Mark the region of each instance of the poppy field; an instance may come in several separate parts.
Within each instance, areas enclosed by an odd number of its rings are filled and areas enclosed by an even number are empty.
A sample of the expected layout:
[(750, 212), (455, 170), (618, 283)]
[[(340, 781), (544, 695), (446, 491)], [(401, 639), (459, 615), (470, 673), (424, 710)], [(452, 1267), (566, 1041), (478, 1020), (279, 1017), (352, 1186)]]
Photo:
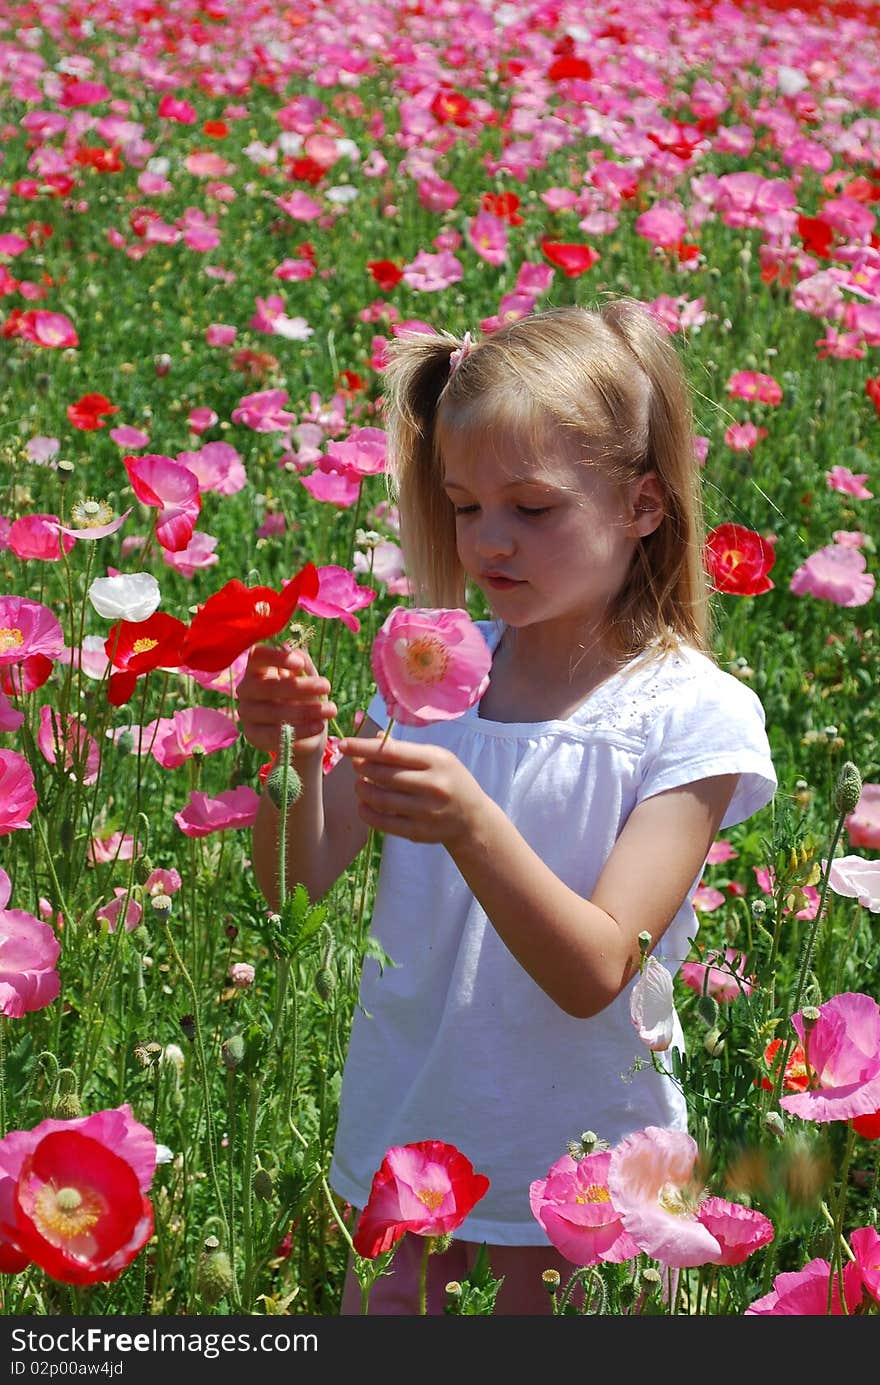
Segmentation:
[[(411, 597), (386, 470), (381, 370), (394, 337), (428, 329), (481, 338), (536, 309), (628, 295), (645, 304), (675, 340), (691, 384), (707, 526), (715, 659), (760, 696), (780, 787), (773, 804), (715, 842), (695, 898), (701, 929), (676, 977), (647, 958), (632, 1002), (637, 1063), (652, 1064), (670, 1046), (673, 999), (688, 1043), (671, 1061), (689, 1106), (689, 1137), (648, 1127), (609, 1149), (572, 1100), (570, 1146), (522, 1194), (572, 1275), (546, 1284), (556, 1314), (860, 1315), (880, 1313), (880, 994), (875, 942), (880, 904), (880, 642), (876, 617), (880, 467), (880, 7), (872, 3), (529, 0), (338, 0), (0, 0), (0, 1300), (3, 1314), (336, 1315), (350, 1254), (369, 1310), (370, 1288), (409, 1229), (436, 1255), (484, 1190), (485, 1174), (437, 1130), (382, 1163), (383, 1203), (358, 1219), (327, 1182), (342, 1069), (363, 959), (394, 967), (368, 933), (378, 840), (321, 900), (295, 888), (273, 913), (255, 884), (250, 831), (266, 779), (283, 800), (296, 767), (259, 751), (240, 734), (235, 695), (253, 645), (287, 640), (307, 649), (339, 704), (323, 767), (333, 775), (336, 740), (357, 730), (375, 688), (380, 630)], [(488, 1261), (448, 1288), (448, 1314), (492, 1314), (496, 1284)]]

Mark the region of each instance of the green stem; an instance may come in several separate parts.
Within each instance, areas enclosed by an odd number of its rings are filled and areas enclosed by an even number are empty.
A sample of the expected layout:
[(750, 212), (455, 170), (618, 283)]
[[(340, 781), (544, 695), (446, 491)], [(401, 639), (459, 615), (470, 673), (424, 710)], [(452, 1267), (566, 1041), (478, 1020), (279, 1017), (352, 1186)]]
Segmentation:
[(242, 1173), (242, 1226), (245, 1262), (244, 1281), (244, 1305), (248, 1310), (253, 1301), (254, 1257), (253, 1216), (253, 1177), (257, 1118), (262, 1081), (252, 1075), (248, 1080), (248, 1105), (245, 1156)]
[(427, 1316), (427, 1277), (428, 1263), (433, 1244), (433, 1238), (429, 1236), (425, 1238), (421, 1261), (419, 1275), (419, 1316)]
[(857, 1133), (851, 1120), (847, 1124), (847, 1137), (840, 1177), (840, 1188), (834, 1214), (834, 1224), (835, 1232), (831, 1256), (831, 1272), (829, 1279), (828, 1297), (826, 1311), (829, 1315), (832, 1310), (833, 1284), (836, 1274), (838, 1282), (841, 1310), (844, 1315), (848, 1314), (844, 1289), (844, 1267), (841, 1246), (845, 1216), (848, 1175)]

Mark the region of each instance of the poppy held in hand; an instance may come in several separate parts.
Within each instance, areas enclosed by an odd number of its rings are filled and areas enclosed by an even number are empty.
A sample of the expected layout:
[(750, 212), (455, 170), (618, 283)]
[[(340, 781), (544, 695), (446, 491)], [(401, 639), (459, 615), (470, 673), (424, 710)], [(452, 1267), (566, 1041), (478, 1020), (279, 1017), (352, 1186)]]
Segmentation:
[(485, 639), (463, 609), (410, 609), (399, 607), (393, 610), (377, 633), (371, 651), (372, 670), (389, 715), (401, 724), (418, 726), (459, 717), (479, 700), (488, 685), (492, 656)]
[(489, 1178), (475, 1173), (470, 1161), (454, 1146), (433, 1140), (388, 1149), (380, 1167), (374, 1176), (368, 1202), (362, 1213), (353, 1239), (354, 1249), (359, 1255), (371, 1259), (387, 1251), (408, 1232), (423, 1236), (438, 1236), (455, 1231), (489, 1188)]
[(774, 584), (767, 575), (775, 561), (775, 553), (771, 544), (755, 531), (733, 523), (725, 523), (711, 530), (706, 539), (706, 565), (716, 591), (729, 594), (750, 596), (764, 593), (774, 588)]
[(206, 672), (216, 672), (228, 668), (240, 654), (284, 629), (303, 598), (317, 598), (320, 584), (317, 568), (308, 562), (293, 579), (282, 587), (280, 593), (269, 587), (261, 586), (249, 587), (234, 578), (207, 600), (191, 621), (183, 649), (182, 663), (188, 668)]

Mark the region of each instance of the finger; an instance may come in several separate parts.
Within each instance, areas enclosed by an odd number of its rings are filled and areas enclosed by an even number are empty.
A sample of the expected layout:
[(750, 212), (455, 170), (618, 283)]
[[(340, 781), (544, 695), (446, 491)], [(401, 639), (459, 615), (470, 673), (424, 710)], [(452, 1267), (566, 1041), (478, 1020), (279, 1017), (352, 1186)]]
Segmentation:
[(426, 768), (431, 763), (426, 753), (426, 748), (412, 743), (396, 742), (392, 740), (384, 740), (382, 733), (374, 737), (348, 737), (341, 739), (339, 747), (342, 753), (349, 756), (356, 761), (375, 763), (380, 762), (391, 765)]
[(238, 692), (238, 702), (260, 701), (305, 705), (310, 702), (326, 699), (331, 689), (328, 679), (319, 677), (311, 678), (303, 677), (295, 678), (282, 676), (280, 677), (268, 677), (240, 684)]
[(406, 793), (372, 784), (368, 781), (361, 780), (356, 782), (355, 790), (358, 800), (377, 813), (399, 817), (412, 817), (412, 797)]
[(304, 650), (293, 647), (281, 647), (264, 644), (253, 646), (248, 661), (247, 672), (275, 669), (280, 670), (287, 670), (296, 675), (306, 672), (312, 674), (317, 672), (313, 663)]

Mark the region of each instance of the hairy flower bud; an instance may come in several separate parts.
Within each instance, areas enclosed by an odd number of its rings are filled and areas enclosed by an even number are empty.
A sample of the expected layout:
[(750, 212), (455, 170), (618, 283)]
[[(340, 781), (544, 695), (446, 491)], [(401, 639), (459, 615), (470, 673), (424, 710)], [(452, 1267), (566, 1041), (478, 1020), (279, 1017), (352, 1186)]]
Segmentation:
[(143, 854), (138, 856), (135, 862), (133, 871), (135, 880), (139, 885), (144, 886), (147, 880), (154, 870), (154, 866), (152, 861), (149, 856)]
[(847, 814), (855, 811), (862, 793), (862, 778), (857, 766), (851, 761), (847, 761), (841, 768), (834, 788), (833, 799), (834, 806), (840, 814)]
[(708, 994), (701, 994), (698, 998), (696, 1007), (700, 1017), (706, 1025), (709, 1030), (716, 1024), (718, 1018), (719, 1008), (717, 1000), (712, 996)]
[(298, 801), (302, 791), (302, 783), (299, 775), (292, 765), (287, 767), (286, 798), (284, 785), (285, 771), (283, 764), (277, 763), (267, 777), (265, 783), (265, 791), (276, 808), (291, 807)]
[(260, 1168), (254, 1173), (252, 1184), (254, 1195), (264, 1201), (269, 1201), (273, 1198), (274, 1188), (272, 1176), (266, 1169)]
[(241, 1065), (245, 1057), (245, 1042), (242, 1034), (235, 1034), (226, 1039), (221, 1046), (221, 1058), (227, 1070), (234, 1071)]
[(212, 1308), (231, 1292), (234, 1282), (231, 1262), (228, 1254), (221, 1247), (214, 1236), (206, 1239), (204, 1250), (198, 1267), (198, 1291), (205, 1303)]

